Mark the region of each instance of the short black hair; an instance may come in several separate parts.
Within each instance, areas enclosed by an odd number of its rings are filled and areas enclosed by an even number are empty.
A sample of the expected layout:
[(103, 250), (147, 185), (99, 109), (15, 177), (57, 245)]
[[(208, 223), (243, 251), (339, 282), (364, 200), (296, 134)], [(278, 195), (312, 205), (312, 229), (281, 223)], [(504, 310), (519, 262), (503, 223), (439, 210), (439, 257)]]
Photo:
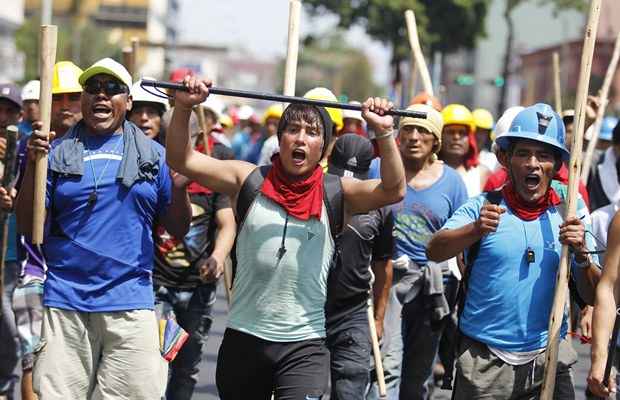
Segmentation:
[(132, 109), (128, 111), (127, 116), (128, 119), (130, 114), (137, 108), (143, 106), (148, 106), (153, 108), (156, 109), (160, 116), (161, 117), (166, 112), (165, 107), (163, 104), (159, 103), (143, 101), (133, 101), (132, 105)]

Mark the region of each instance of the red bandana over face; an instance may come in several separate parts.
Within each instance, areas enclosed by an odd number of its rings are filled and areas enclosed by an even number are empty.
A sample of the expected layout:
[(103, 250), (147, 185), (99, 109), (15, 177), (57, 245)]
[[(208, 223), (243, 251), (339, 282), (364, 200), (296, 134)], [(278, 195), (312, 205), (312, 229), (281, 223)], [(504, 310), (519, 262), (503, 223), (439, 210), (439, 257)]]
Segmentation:
[(317, 165), (313, 173), (307, 179), (292, 180), (286, 175), (278, 154), (272, 158), (272, 166), (265, 178), (261, 191), (263, 195), (275, 202), (286, 210), (287, 213), (301, 220), (308, 220), (312, 217), (321, 218), (323, 198), (323, 172), (321, 167)]
[(545, 195), (540, 198), (535, 204), (526, 204), (514, 189), (510, 180), (502, 189), (502, 193), (503, 197), (510, 208), (520, 219), (527, 221), (532, 221), (536, 219), (545, 212), (548, 208), (559, 205), (562, 201), (555, 191), (550, 186)]

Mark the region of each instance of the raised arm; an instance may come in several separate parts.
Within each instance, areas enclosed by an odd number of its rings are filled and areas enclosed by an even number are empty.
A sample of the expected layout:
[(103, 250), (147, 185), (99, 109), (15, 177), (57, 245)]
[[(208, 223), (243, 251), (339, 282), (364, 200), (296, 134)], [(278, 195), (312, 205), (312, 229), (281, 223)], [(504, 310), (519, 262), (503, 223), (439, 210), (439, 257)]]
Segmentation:
[(495, 232), (499, 224), (500, 215), (505, 212), (505, 208), (488, 203), (483, 205), (480, 211), (480, 217), (474, 222), (468, 224), (456, 229), (443, 229), (434, 234), (427, 246), (426, 254), (430, 261), (441, 262), (457, 256), (479, 240), (488, 233)]
[(348, 212), (352, 214), (363, 213), (400, 201), (405, 196), (405, 179), (404, 168), (393, 135), (393, 118), (384, 112), (393, 107), (392, 103), (380, 98), (369, 98), (362, 106), (362, 115), (369, 125), (375, 132), (380, 156), (382, 160), (380, 169), (381, 179), (377, 179), (360, 181), (346, 178), (342, 179), (343, 190)]
[(606, 398), (610, 395), (611, 389), (615, 388), (615, 379), (610, 379), (610, 385), (606, 387), (602, 384), (605, 366), (608, 355), (608, 346), (616, 315), (616, 309), (620, 299), (620, 215), (616, 214), (611, 223), (608, 239), (607, 253), (602, 275), (597, 287), (592, 327), (591, 367), (588, 382), (590, 390), (596, 395)]
[(208, 80), (199, 81), (194, 78), (186, 77), (184, 83), (188, 88), (189, 92), (177, 91), (175, 95), (175, 105), (170, 125), (166, 133), (166, 152), (168, 165), (173, 169), (206, 187), (214, 191), (226, 194), (233, 198), (235, 198), (243, 182), (256, 166), (246, 162), (234, 160), (219, 160), (194, 150), (193, 146), (190, 140), (189, 127), (189, 120), (193, 106), (200, 104), (208, 97), (208, 88), (212, 83)]

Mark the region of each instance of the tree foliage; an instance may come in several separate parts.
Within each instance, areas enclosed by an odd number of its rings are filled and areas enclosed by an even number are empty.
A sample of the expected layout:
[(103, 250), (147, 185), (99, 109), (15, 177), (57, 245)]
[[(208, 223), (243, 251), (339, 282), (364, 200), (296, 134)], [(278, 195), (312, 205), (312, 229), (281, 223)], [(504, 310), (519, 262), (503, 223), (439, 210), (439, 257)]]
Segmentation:
[[(298, 62), (296, 84), (296, 94), (300, 95), (317, 86), (323, 86), (332, 89), (337, 96), (344, 96), (352, 100), (364, 100), (371, 95), (376, 95), (381, 92), (373, 80), (371, 64), (363, 51), (352, 47), (347, 44), (341, 32), (337, 32), (320, 38), (310, 36), (305, 39), (300, 48)], [(284, 76), (284, 61), (279, 68), (279, 76)], [(281, 84), (277, 90), (282, 91)]]
[[(122, 52), (120, 47), (108, 41), (108, 31), (89, 23), (77, 32), (73, 29), (80, 29), (71, 24), (58, 24), (58, 29), (56, 61), (70, 60), (84, 68), (104, 57), (111, 57), (120, 61)], [(24, 23), (16, 33), (15, 39), (17, 48), (25, 54), (25, 80), (37, 79), (39, 75), (38, 67), (39, 57), (39, 33), (40, 21), (39, 16), (33, 15), (24, 21)], [(74, 60), (72, 55), (79, 51), (79, 60)], [(76, 38), (80, 39), (76, 50)]]
[(408, 8), (415, 12), (421, 44), (425, 52), (440, 51), (448, 52), (463, 48), (472, 48), (478, 38), (484, 36), (485, 17), (491, 0), (363, 0), (351, 1), (329, 0), (304, 0), (304, 4), (312, 14), (319, 15), (327, 13), (337, 15), (339, 19), (339, 27), (346, 28), (357, 23), (364, 27), (370, 36), (390, 46), (393, 50), (392, 63), (394, 65), (410, 56), (404, 13)]

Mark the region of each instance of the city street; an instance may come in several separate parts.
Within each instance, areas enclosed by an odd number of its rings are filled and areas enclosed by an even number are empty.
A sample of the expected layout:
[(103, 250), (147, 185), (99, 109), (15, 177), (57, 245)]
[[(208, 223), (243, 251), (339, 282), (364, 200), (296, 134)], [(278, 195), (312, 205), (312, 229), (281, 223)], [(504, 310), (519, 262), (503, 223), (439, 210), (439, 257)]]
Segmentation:
[[(218, 293), (218, 299), (215, 307), (214, 314), (215, 319), (207, 345), (207, 351), (203, 359), (201, 367), (200, 380), (194, 396), (194, 400), (217, 400), (218, 398), (215, 383), (215, 369), (217, 358), (217, 351), (224, 332), (226, 321), (227, 308), (225, 295), (221, 284)], [(574, 344), (579, 354), (579, 360), (574, 369), (576, 388), (576, 400), (585, 400), (584, 394), (586, 378), (589, 366), (589, 346), (580, 344), (578, 340), (574, 340)], [(433, 397), (434, 400), (450, 400), (450, 393), (446, 391), (438, 391)]]

